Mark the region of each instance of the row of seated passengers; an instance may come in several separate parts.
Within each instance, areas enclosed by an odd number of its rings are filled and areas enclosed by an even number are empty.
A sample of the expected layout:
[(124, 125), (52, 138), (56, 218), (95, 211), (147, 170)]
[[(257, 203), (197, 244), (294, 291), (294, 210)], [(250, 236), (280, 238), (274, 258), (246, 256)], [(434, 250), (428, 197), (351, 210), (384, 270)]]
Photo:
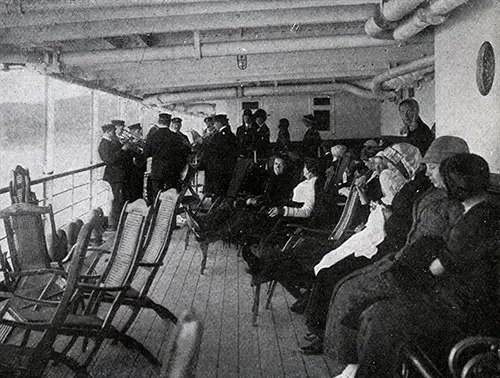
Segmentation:
[(459, 137), (443, 136), (434, 141), (424, 156), (412, 145), (405, 143), (395, 144), (368, 161), (364, 178), (356, 179), (356, 186), (366, 186), (366, 182), (379, 182), (382, 196), (371, 198), (371, 209), (364, 227), (341, 245), (325, 240), (310, 238), (285, 253), (279, 253), (273, 245), (264, 246), (257, 257), (248, 246), (252, 235), (268, 232), (277, 217), (313, 218), (322, 208), (317, 163), (306, 160), (303, 170), (305, 179), (293, 189), (292, 202), (286, 202), (286, 190), (279, 178), (283, 171), (276, 162), (263, 196), (246, 200), (245, 207), (227, 203), (212, 214), (196, 219), (188, 213), (188, 223), (200, 239), (205, 241), (230, 236), (244, 245), (244, 257), (248, 263), (255, 282), (276, 279), (298, 297), (297, 288), (311, 282), (313, 286), (306, 300), (299, 299), (295, 304), (296, 310), (305, 304), (305, 317), (309, 333), (304, 337), (311, 343), (300, 349), (307, 354), (326, 353), (340, 377), (394, 377), (398, 369), (399, 351), (402, 345), (416, 342), (423, 346), (431, 346), (433, 354), (442, 359), (446, 350), (465, 335), (500, 330), (494, 320), (498, 305), (497, 290), (498, 233), (500, 222), (500, 207), (486, 192), (489, 180), (489, 167), (484, 159), (469, 152), (467, 143)]

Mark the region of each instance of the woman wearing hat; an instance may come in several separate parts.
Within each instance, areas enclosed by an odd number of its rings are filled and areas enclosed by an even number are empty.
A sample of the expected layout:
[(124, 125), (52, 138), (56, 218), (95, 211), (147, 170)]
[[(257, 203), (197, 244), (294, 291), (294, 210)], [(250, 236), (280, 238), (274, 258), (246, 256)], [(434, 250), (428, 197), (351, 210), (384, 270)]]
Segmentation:
[(276, 143), (276, 152), (283, 154), (287, 154), (290, 150), (291, 144), (290, 134), (288, 129), (289, 127), (289, 121), (286, 117), (279, 120), (278, 129), (278, 133)]
[(316, 127), (316, 119), (313, 115), (309, 114), (302, 117), (302, 121), (307, 129), (303, 139), (302, 144), (303, 157), (309, 157), (318, 158), (318, 151), (321, 146), (322, 142), (320, 135)]
[(441, 164), (440, 172), (449, 197), (459, 201), (465, 210), (464, 214), (450, 227), (443, 237), (429, 237), (421, 239), (419, 243), (422, 252), (428, 258), (419, 266), (406, 267), (404, 273), (396, 280), (400, 291), (395, 297), (376, 302), (363, 312), (357, 324), (358, 333), (357, 360), (355, 365), (351, 365), (350, 370), (356, 372), (346, 377), (393, 377), (399, 366), (399, 350), (403, 344), (412, 345), (417, 342), (425, 351), (428, 347), (435, 357), (446, 359), (442, 352), (447, 352), (451, 346), (465, 335), (491, 331), (498, 328), (498, 320), (491, 316), (498, 313), (497, 284), (497, 254), (498, 244), (495, 239), (500, 225), (500, 208), (486, 194), (489, 178), (489, 168), (485, 160), (475, 154), (458, 154), (447, 159)]

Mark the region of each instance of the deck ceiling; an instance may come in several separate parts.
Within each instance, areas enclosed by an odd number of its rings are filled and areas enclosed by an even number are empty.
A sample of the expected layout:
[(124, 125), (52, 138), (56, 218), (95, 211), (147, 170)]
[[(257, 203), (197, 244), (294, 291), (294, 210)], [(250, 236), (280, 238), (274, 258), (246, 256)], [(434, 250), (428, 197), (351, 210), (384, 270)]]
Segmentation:
[[(306, 92), (315, 88), (312, 84), (347, 83), (363, 86), (368, 80), (390, 68), (433, 54), (432, 33), (425, 33), (404, 42), (374, 39), (364, 34), (365, 21), (375, 14), (380, 0), (227, 0), (223, 1), (177, 0), (0, 0), (0, 61), (6, 69), (12, 64), (30, 63), (49, 74), (90, 87), (141, 100), (154, 98), (155, 94), (207, 93), (234, 87), (236, 96), (244, 92), (240, 88), (259, 87), (304, 86)], [(245, 70), (238, 67), (237, 55), (245, 55), (247, 63)]]

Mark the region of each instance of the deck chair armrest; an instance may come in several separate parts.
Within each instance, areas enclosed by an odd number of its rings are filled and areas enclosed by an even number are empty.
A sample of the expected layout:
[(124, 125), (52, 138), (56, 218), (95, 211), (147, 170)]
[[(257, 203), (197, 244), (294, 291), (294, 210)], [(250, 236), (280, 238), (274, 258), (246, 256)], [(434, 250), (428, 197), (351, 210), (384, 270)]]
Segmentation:
[(93, 285), (86, 283), (77, 283), (78, 287), (80, 288), (92, 290), (101, 291), (119, 291), (128, 289), (130, 287), (129, 285), (123, 286), (99, 286)]
[(102, 275), (97, 275), (87, 274), (83, 274), (85, 275), (80, 275), (79, 278), (82, 279), (86, 279), (84, 280), (91, 279), (98, 279), (102, 277)]
[(164, 264), (161, 262), (156, 263), (144, 262), (138, 262), (138, 266), (145, 267), (154, 267), (161, 266)]
[(55, 274), (60, 275), (65, 278), (68, 274), (64, 271), (60, 269), (56, 268), (41, 268), (43, 269), (31, 270), (25, 270), (17, 272), (9, 272), (8, 275), (12, 277), (34, 276), (34, 275)]
[(22, 295), (16, 294), (14, 294), (14, 297), (20, 299), (32, 302), (37, 303), (54, 306), (56, 306), (60, 304), (60, 301), (56, 301), (46, 300), (38, 298), (30, 297)]
[(104, 254), (110, 254), (111, 252), (111, 251), (104, 249), (96, 247), (88, 247), (87, 249), (87, 253), (90, 252), (98, 252)]
[(304, 225), (292, 224), (287, 224), (286, 227), (301, 229), (299, 230), (304, 231), (321, 234), (328, 235), (332, 232), (328, 230), (326, 230), (316, 229), (303, 226)]

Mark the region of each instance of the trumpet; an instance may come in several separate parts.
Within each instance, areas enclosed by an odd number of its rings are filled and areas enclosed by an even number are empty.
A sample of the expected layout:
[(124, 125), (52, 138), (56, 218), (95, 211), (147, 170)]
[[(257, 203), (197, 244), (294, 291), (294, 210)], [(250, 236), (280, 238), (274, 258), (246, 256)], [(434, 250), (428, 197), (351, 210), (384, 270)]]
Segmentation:
[(144, 140), (133, 135), (129, 130), (125, 129), (123, 129), (122, 133), (119, 135), (117, 135), (118, 139), (119, 139), (120, 143), (124, 144), (128, 143), (131, 149), (136, 152), (142, 154), (144, 151), (145, 146), (145, 142)]

